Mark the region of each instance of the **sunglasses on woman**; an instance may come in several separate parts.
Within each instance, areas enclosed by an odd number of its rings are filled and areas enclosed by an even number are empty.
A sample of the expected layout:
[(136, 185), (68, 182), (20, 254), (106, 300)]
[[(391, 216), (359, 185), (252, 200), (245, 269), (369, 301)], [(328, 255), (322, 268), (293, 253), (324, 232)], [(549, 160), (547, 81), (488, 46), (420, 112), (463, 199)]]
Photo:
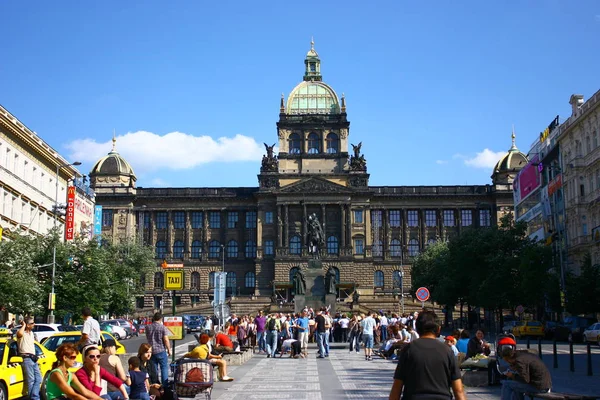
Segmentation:
[(100, 359), (101, 357), (101, 355), (88, 355), (88, 358), (93, 359)]
[(77, 357), (77, 355), (74, 355), (70, 356), (66, 356), (71, 360), (75, 360)]

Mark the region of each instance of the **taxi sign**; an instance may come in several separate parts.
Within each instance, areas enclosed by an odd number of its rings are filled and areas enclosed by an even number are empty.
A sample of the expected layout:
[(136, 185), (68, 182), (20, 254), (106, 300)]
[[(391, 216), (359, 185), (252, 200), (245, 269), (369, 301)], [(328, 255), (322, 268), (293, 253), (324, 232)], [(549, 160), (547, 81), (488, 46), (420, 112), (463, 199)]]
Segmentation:
[(164, 290), (183, 290), (184, 284), (184, 270), (165, 270)]
[(11, 330), (7, 328), (0, 328), (0, 337), (12, 337), (13, 334)]

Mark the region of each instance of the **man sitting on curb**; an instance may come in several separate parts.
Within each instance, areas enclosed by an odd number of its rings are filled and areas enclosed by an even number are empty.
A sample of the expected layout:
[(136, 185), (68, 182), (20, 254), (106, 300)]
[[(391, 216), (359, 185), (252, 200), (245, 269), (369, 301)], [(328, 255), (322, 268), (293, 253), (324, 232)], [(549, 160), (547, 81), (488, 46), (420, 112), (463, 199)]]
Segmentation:
[(501, 358), (510, 365), (510, 369), (504, 374), (510, 379), (503, 380), (502, 385), (501, 400), (510, 400), (514, 398), (520, 399), (524, 399), (524, 392), (535, 393), (545, 393), (550, 391), (552, 384), (550, 373), (543, 361), (536, 355), (531, 353), (526, 350), (516, 350), (510, 347), (502, 349)]
[(201, 334), (199, 338), (199, 345), (194, 348), (191, 352), (186, 353), (183, 357), (186, 358), (193, 358), (197, 359), (208, 360), (212, 364), (217, 366), (219, 370), (220, 380), (227, 382), (233, 381), (233, 379), (227, 375), (227, 364), (221, 355), (215, 355), (211, 354), (208, 344), (210, 338), (208, 334)]

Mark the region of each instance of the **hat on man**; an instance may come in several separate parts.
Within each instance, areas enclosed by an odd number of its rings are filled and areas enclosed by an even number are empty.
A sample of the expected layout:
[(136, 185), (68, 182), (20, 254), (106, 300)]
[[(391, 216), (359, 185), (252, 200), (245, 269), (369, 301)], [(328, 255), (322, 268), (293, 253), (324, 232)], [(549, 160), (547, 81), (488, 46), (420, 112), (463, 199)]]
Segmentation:
[(449, 335), (450, 336), (446, 336), (445, 339), (445, 340), (449, 341), (453, 341), (455, 340), (454, 337)]
[(111, 339), (105, 339), (102, 345), (104, 348), (109, 347), (116, 347), (116, 343), (115, 340)]

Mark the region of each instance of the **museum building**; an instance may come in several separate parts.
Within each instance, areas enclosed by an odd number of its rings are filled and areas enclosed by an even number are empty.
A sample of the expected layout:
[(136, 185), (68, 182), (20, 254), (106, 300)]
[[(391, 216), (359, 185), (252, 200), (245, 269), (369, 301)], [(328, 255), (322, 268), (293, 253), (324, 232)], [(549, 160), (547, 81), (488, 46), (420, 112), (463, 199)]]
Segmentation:
[(320, 254), (324, 273), (331, 269), (335, 271), (338, 300), (351, 299), (355, 291), (363, 298), (393, 298), (411, 291), (410, 271), (412, 260), (431, 243), (458, 234), (464, 229), (494, 226), (503, 214), (513, 212), (512, 180), (528, 159), (514, 144), (494, 168), (490, 184), (457, 186), (370, 186), (366, 155), (361, 153), (361, 144), (350, 144), (350, 123), (347, 117), (346, 101), (322, 80), (320, 59), (312, 43), (306, 56), (304, 78), (285, 99), (282, 95), (277, 130), (278, 154), (274, 154), (274, 146), (266, 146), (258, 177), (258, 186), (246, 187), (147, 188), (137, 187), (134, 170), (118, 152), (113, 138), (113, 150), (97, 162), (90, 173), (90, 183), (96, 194), (96, 204), (102, 206), (102, 233), (118, 240), (134, 238), (155, 248), (156, 269), (143, 279), (146, 290), (136, 303), (139, 311), (161, 308), (163, 299), (164, 270), (160, 264), (180, 264), (185, 271), (184, 290), (175, 293), (175, 304), (187, 305), (206, 303), (212, 299), (215, 272), (226, 270), (227, 295), (239, 299), (271, 299), (286, 303), (293, 300), (292, 279), (298, 269), (305, 270), (311, 257), (307, 245), (307, 218), (314, 213), (321, 223), (325, 238)]

